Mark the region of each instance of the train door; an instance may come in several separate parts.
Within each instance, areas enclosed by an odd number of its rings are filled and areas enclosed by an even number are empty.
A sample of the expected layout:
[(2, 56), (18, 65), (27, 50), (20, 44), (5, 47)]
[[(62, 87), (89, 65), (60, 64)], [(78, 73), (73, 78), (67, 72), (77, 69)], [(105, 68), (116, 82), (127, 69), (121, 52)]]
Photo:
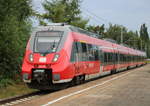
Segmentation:
[(100, 56), (99, 53), (100, 55), (100, 51), (98, 47), (99, 46), (94, 46), (95, 49), (94, 50), (95, 62), (95, 69), (94, 69), (97, 74), (100, 70), (100, 64), (101, 64), (99, 60)]
[(79, 72), (79, 59), (78, 46), (77, 42), (74, 42), (72, 46), (71, 56), (71, 60), (73, 67), (72, 65), (73, 69), (71, 70), (74, 70), (76, 76)]
[(100, 72), (99, 71), (99, 57), (98, 50), (98, 46), (90, 44), (87, 44), (88, 49), (88, 53), (89, 61), (88, 59), (89, 63), (89, 66), (88, 64), (89, 72), (92, 74)]
[(102, 47), (97, 48), (99, 49), (99, 53), (98, 51), (100, 64), (99, 66), (100, 68), (99, 73), (102, 74), (103, 72), (104, 59), (104, 54), (101, 48)]
[(115, 45), (112, 44), (113, 51), (112, 49), (113, 52), (112, 57), (112, 63), (114, 66), (113, 65), (113, 70), (116, 70), (118, 67), (118, 51)]
[(119, 53), (117, 49), (114, 50), (113, 59), (114, 68), (115, 70), (118, 69), (120, 66), (120, 57)]
[(118, 52), (114, 54), (114, 59), (115, 69), (118, 69), (119, 67), (119, 53)]
[(73, 46), (74, 46), (74, 51), (73, 51), (75, 54), (75, 59), (76, 59), (74, 64), (75, 74), (78, 75), (85, 74), (83, 73), (88, 74), (89, 72), (88, 64), (89, 66), (87, 52), (87, 48), (85, 43), (77, 42), (75, 42)]
[(81, 68), (80, 71), (84, 71), (85, 74), (89, 74), (90, 72), (90, 65), (88, 53), (88, 45), (87, 44), (82, 42), (83, 43), (79, 43), (78, 46), (79, 48), (80, 46), (79, 51), (81, 54), (80, 61), (81, 61), (83, 62), (79, 62), (81, 63), (79, 64)]

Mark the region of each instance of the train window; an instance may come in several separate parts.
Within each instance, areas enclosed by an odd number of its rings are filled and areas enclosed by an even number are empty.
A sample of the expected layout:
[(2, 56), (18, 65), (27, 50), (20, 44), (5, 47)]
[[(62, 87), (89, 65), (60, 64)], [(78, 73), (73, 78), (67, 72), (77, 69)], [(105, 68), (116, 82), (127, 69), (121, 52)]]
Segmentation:
[(127, 62), (127, 55), (124, 55), (124, 61)]
[(112, 53), (112, 61), (113, 63), (117, 60), (115, 60), (116, 56), (115, 58), (116, 54), (114, 53)]
[(39, 31), (41, 32), (37, 32), (36, 35), (34, 43), (34, 52), (42, 53), (45, 54), (53, 52), (56, 52), (58, 46), (60, 42), (63, 32), (57, 31), (51, 31), (53, 32), (47, 31)]
[(118, 54), (116, 52), (115, 57), (115, 62), (118, 62)]
[(108, 62), (107, 53), (105, 51), (104, 56), (104, 61), (105, 63)]
[(108, 64), (112, 64), (113, 62), (117, 61), (118, 57), (117, 58), (118, 55), (117, 54), (105, 52), (104, 55), (104, 62)]
[(119, 62), (121, 62), (122, 61), (121, 56), (121, 54), (119, 54)]
[(128, 63), (130, 60), (130, 56), (128, 54), (128, 61), (127, 59)]
[(90, 61), (94, 61), (95, 59), (94, 53), (93, 49), (94, 49), (92, 45), (90, 44), (88, 44), (88, 53), (89, 59)]
[(112, 64), (113, 60), (113, 53), (110, 53), (110, 59), (111, 59), (110, 61)]
[(132, 59), (130, 54), (129, 59), (130, 62)]
[(82, 61), (82, 47), (80, 42), (75, 42), (77, 43), (77, 47), (78, 53), (77, 52), (78, 60), (78, 61)]
[(121, 61), (121, 56), (119, 55), (122, 55), (118, 53), (118, 60), (119, 64)]
[(124, 62), (124, 58), (122, 53), (121, 56), (121, 62)]
[(111, 62), (111, 56), (110, 55), (112, 54), (108, 53), (107, 54), (108, 58), (108, 62)]
[(78, 52), (77, 48), (77, 44), (78, 43), (74, 42), (72, 48), (70, 61), (73, 62), (77, 61), (78, 55), (77, 57)]
[(130, 56), (126, 55), (126, 62), (130, 61), (128, 59), (128, 57)]
[(123, 54), (123, 62), (125, 62), (126, 61), (125, 54)]
[(110, 57), (108, 52), (107, 54), (107, 62), (111, 61), (110, 60)]
[(118, 54), (116, 52), (115, 57), (115, 62), (118, 62)]
[(99, 55), (99, 60), (102, 62), (104, 62), (104, 54), (99, 46), (99, 53), (98, 51)]
[(85, 43), (81, 43), (82, 48), (82, 52), (85, 53), (87, 52), (87, 48)]
[(87, 44), (83, 43), (81, 43), (82, 49), (82, 61), (88, 61), (87, 50)]
[(128, 61), (127, 60), (127, 55), (124, 55), (124, 62)]
[(116, 62), (115, 61), (115, 53), (112, 53), (112, 63)]
[(124, 54), (122, 54), (122, 62), (124, 62)]
[(123, 56), (123, 62), (125, 62), (125, 54), (121, 55)]
[(99, 55), (98, 52), (99, 54), (98, 50), (98, 46), (93, 45), (89, 44), (87, 44), (88, 48), (88, 56), (90, 61), (100, 60), (99, 59)]
[(112, 62), (112, 53), (110, 53), (109, 58), (110, 58), (110, 62)]
[(107, 63), (108, 65), (111, 61), (111, 54), (110, 53), (106, 53), (107, 57)]
[(93, 48), (94, 52), (95, 60), (99, 60), (98, 50), (98, 46), (93, 46), (94, 50)]

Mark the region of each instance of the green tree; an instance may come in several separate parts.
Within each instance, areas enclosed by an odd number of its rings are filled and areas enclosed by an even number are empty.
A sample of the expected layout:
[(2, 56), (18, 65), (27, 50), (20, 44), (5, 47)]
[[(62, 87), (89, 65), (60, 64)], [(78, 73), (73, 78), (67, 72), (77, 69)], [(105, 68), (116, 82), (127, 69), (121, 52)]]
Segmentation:
[(147, 29), (146, 24), (142, 24), (140, 30), (140, 37), (143, 41), (148, 42), (149, 42), (149, 37)]
[[(81, 16), (80, 4), (81, 1), (79, 0), (54, 0), (50, 1), (46, 0), (43, 4), (43, 6), (46, 11), (47, 12), (41, 15), (40, 16), (40, 22), (43, 26), (43, 24), (46, 25), (43, 21), (43, 19), (47, 19), (50, 22), (59, 23), (63, 22), (64, 23), (68, 23), (68, 24), (83, 28), (85, 28), (85, 27), (88, 22), (88, 20), (83, 19)], [(39, 14), (38, 15), (39, 17)]]
[(150, 46), (149, 48), (150, 42), (149, 35), (147, 30), (149, 29), (147, 28), (146, 24), (142, 24), (140, 30), (141, 46), (141, 49), (147, 52), (148, 57), (150, 57)]
[(123, 35), (124, 39), (124, 43), (130, 46), (131, 47), (136, 48), (134, 49), (139, 49), (140, 51), (140, 37), (139, 37), (137, 32), (138, 31), (134, 32), (131, 30), (129, 31), (127, 31), (126, 34)]
[(109, 28), (107, 28), (105, 33), (104, 34), (104, 38), (108, 38), (116, 40), (118, 43), (121, 43), (121, 32), (123, 36), (123, 43), (129, 46), (140, 50), (141, 46), (141, 38), (139, 36), (137, 31), (135, 31), (135, 32), (131, 30), (129, 32), (127, 28), (121, 25), (115, 25), (117, 24), (113, 25), (111, 24), (110, 23)]
[(27, 39), (28, 39), (29, 33), (31, 29), (31, 25), (28, 19), (29, 16), (31, 15), (32, 11), (29, 0), (1, 0), (0, 3), (0, 87), (2, 82), (1, 78), (2, 79), (15, 79), (15, 78), (18, 73), (20, 69), (22, 56), (24, 51)]
[(92, 25), (87, 26), (86, 29), (91, 32), (95, 33), (99, 35), (99, 36), (97, 37), (102, 38), (104, 37), (105, 29), (105, 25), (103, 24), (104, 25), (99, 26), (101, 25), (94, 26), (90, 26)]
[[(121, 43), (121, 30), (123, 34), (123, 42), (126, 41), (124, 40), (129, 38), (126, 36), (125, 36), (127, 32), (127, 29), (125, 27), (118, 25), (114, 25), (110, 24), (109, 26), (110, 27), (106, 29), (106, 32), (104, 37), (106, 38), (110, 38), (115, 40), (119, 43)], [(125, 37), (126, 37), (126, 38), (125, 39)]]

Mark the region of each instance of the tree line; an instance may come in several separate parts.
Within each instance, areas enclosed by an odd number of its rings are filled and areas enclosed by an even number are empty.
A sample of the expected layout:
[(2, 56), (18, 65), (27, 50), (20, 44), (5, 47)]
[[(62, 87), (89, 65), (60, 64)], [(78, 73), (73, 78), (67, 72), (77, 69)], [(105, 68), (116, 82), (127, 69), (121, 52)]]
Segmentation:
[[(109, 26), (107, 29), (103, 23), (103, 25), (91, 26), (93, 25), (88, 25), (89, 20), (81, 17), (81, 13), (80, 6), (81, 0), (52, 0), (50, 1), (46, 0), (43, 4), (43, 6), (46, 12), (44, 14), (40, 14), (38, 13), (34, 16), (37, 16), (40, 21), (40, 25), (47, 25), (48, 23), (43, 20), (48, 20), (48, 22), (55, 22), (53, 23), (63, 22), (79, 27), (92, 32), (99, 34), (100, 36), (97, 37), (102, 38), (109, 38), (115, 40), (116, 40), (116, 42), (120, 44), (121, 43), (125, 44), (135, 49), (136, 49), (148, 52), (147, 53), (148, 57), (150, 57), (150, 46), (149, 48), (150, 41), (146, 25), (145, 23), (140, 26), (142, 27), (138, 30), (140, 31), (134, 31), (130, 30), (124, 26), (115, 24), (109, 24)], [(121, 33), (122, 35), (122, 43), (121, 40)]]
[(26, 44), (32, 30), (32, 23), (30, 19), (34, 16), (35, 17), (39, 20), (39, 24), (42, 25), (48, 25), (47, 21), (51, 23), (61, 23), (59, 22), (67, 23), (71, 25), (76, 26), (89, 31), (96, 33), (100, 35), (99, 38), (110, 38), (115, 40), (119, 43), (122, 43), (120, 42), (121, 32), (123, 36), (123, 43), (137, 49), (146, 51), (149, 57), (150, 57), (150, 48), (149, 46), (150, 42), (146, 24), (141, 25), (140, 31), (135, 31), (129, 30), (125, 27), (121, 25), (116, 25), (110, 24), (108, 28), (106, 28), (104, 24), (102, 25), (93, 26), (88, 24), (89, 20), (90, 19), (86, 19), (81, 16), (82, 13), (80, 9), (81, 0), (45, 0), (42, 4), (43, 8), (45, 9), (45, 13), (40, 14), (35, 10), (32, 9), (31, 0), (0, 0), (0, 87), (6, 86), (7, 84), (11, 83), (12, 80), (15, 80), (20, 79), (20, 73), (22, 61), (22, 58), (24, 54)]
[(32, 26), (29, 20), (29, 16), (30, 17), (32, 13), (32, 9), (30, 5), (30, 2), (32, 1), (26, 0), (0, 0), (0, 87), (6, 86), (7, 84), (12, 83), (12, 79), (14, 80), (18, 80), (19, 78), (21, 67), (22, 58), (24, 53), (25, 48), (27, 39), (28, 39), (30, 31), (31, 31), (31, 26)]

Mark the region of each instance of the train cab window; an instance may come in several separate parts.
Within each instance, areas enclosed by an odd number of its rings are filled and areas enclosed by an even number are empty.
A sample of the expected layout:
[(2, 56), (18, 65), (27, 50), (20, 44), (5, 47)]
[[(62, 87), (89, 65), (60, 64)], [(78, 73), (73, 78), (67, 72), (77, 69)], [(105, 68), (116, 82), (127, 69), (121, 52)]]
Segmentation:
[(63, 32), (57, 31), (40, 31), (36, 33), (36, 35), (34, 43), (34, 52), (42, 53), (45, 54), (53, 52), (56, 52), (57, 49), (61, 39)]

